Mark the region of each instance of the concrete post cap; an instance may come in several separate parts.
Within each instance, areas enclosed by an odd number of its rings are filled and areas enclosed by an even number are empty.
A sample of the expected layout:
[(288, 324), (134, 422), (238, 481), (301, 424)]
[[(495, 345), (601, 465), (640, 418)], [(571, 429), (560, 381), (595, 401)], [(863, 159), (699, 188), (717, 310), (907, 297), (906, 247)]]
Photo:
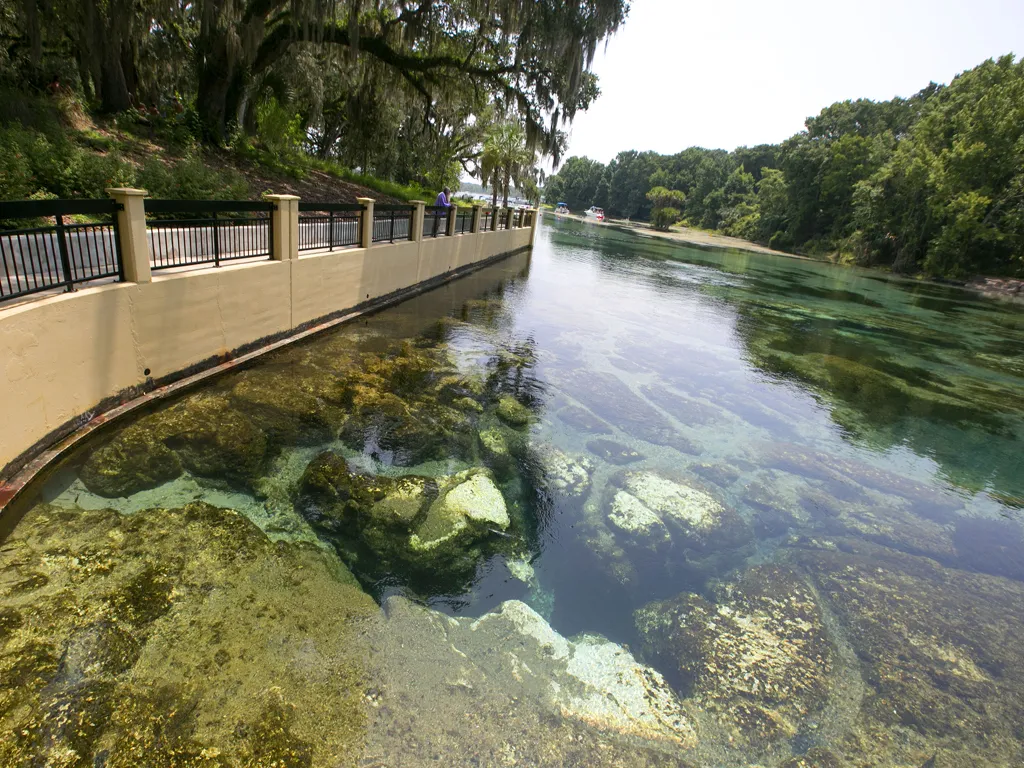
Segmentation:
[(143, 197), (149, 194), (147, 190), (135, 188), (106, 188), (105, 191), (109, 196), (138, 196)]
[(371, 203), (375, 202), (375, 199), (366, 197), (357, 197), (356, 200), (359, 203), (364, 204)]
[(409, 204), (416, 205), (427, 205), (426, 201), (418, 200), (411, 200), (410, 199)]
[(270, 200), (283, 201), (298, 200), (301, 198), (297, 195), (285, 194), (277, 194), (265, 193), (261, 196), (265, 199)]

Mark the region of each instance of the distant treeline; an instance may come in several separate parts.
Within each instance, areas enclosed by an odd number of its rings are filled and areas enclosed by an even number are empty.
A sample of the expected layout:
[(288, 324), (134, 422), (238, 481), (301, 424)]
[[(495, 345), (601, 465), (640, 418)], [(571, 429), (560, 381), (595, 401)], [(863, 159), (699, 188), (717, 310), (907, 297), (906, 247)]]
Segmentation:
[(674, 155), (630, 151), (621, 153), (608, 164), (574, 156), (547, 182), (545, 201), (563, 201), (576, 210), (598, 204), (614, 217), (649, 220), (664, 226), (674, 220), (784, 249), (837, 256), (845, 261), (954, 278), (975, 274), (1024, 274), (1024, 62), (1007, 55), (960, 74), (947, 86), (932, 84), (910, 98), (876, 102), (866, 99), (834, 103), (806, 121), (806, 129), (780, 144), (738, 148), (731, 152), (692, 147)]

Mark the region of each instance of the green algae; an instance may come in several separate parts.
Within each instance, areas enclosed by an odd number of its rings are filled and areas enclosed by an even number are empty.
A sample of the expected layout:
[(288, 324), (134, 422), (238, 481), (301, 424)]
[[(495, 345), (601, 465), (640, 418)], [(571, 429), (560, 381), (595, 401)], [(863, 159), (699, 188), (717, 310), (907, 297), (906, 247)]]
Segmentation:
[(665, 672), (683, 697), (687, 697), (711, 717), (706, 727), (737, 735), (758, 750), (796, 735), (804, 721), (823, 709), (830, 691), (837, 657), (813, 592), (796, 571), (777, 566), (764, 566), (746, 571), (741, 579), (719, 585), (713, 603), (695, 594), (685, 594), (640, 608), (635, 615), (645, 657)]
[(296, 507), (315, 529), (336, 547), (339, 553), (370, 585), (387, 576), (400, 579), (414, 589), (460, 590), (472, 578), (479, 564), (492, 555), (508, 551), (517, 538), (503, 534), (512, 524), (504, 498), (487, 469), (477, 468), (438, 478), (405, 475), (394, 477), (353, 472), (343, 457), (327, 451), (312, 459), (300, 480)]
[(215, 478), (246, 487), (260, 474), (267, 456), (267, 441), (264, 433), (248, 418), (234, 409), (223, 396), (201, 393), (191, 396), (169, 407), (148, 415), (121, 430), (103, 447), (91, 453), (82, 467), (81, 478), (88, 489), (102, 496), (117, 497), (148, 489), (179, 476), (186, 469), (198, 476)]
[(1024, 583), (944, 568), (932, 560), (849, 539), (827, 547), (813, 539), (787, 553), (787, 558), (805, 568), (832, 606), (864, 668), (863, 674), (869, 691), (861, 713), (866, 733), (889, 728), (904, 728), (914, 737), (906, 741), (851, 741), (846, 759), (896, 765), (910, 759), (900, 751), (909, 749), (914, 755), (932, 755), (941, 750), (952, 764), (1010, 765), (1020, 756), (1020, 723), (1024, 714), (1024, 680), (1018, 663), (1024, 650)]
[(496, 415), (503, 421), (510, 426), (519, 428), (527, 426), (532, 419), (532, 415), (529, 409), (520, 403), (513, 396), (504, 396), (499, 401), (496, 411)]
[[(334, 577), (341, 565), (309, 547), (273, 544), (247, 520), (231, 512), (198, 503), (179, 510), (152, 509), (127, 518), (110, 511), (61, 510), (43, 505), (31, 510), (0, 551), (0, 574), (34, 568), (47, 575), (47, 581), (30, 592), (11, 590), (9, 578), (0, 579), (0, 596), (5, 604), (7, 634), (0, 655), (0, 764), (13, 766), (45, 764), (76, 766), (314, 766), (355, 757), (365, 720), (362, 704), (362, 666), (357, 641), (362, 625), (376, 615), (376, 606), (364, 593)], [(315, 666), (296, 667), (294, 655), (312, 643), (319, 649)]]

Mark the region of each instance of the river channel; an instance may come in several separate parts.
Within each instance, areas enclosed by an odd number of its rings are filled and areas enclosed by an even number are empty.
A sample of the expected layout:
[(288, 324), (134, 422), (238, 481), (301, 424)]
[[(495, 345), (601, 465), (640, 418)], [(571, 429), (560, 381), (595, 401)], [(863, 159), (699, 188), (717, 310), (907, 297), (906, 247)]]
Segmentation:
[(1024, 759), (1024, 309), (958, 289), (809, 261), (736, 251), (695, 249), (597, 225), (545, 217), (535, 247), (432, 291), (281, 350), (107, 428), (38, 479), (9, 511), (0, 550), (0, 766), (239, 766), (267, 768), (422, 766), (1020, 766)]

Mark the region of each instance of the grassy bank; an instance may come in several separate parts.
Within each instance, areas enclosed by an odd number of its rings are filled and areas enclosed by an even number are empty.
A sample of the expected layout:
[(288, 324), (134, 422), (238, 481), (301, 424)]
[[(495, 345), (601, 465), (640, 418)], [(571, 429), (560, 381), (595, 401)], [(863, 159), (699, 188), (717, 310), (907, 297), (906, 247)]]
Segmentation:
[(147, 189), (153, 197), (184, 199), (253, 199), (266, 192), (295, 194), (307, 200), (347, 202), (366, 196), (388, 204), (417, 199), (433, 200), (434, 193), (419, 186), (404, 185), (358, 173), (332, 162), (310, 157), (288, 142), (239, 139), (227, 147), (212, 147), (197, 140), (198, 129), (189, 113), (155, 114), (132, 112), (106, 118), (89, 114), (73, 95), (61, 93), (49, 96), (27, 96), (13, 92), (1, 92), (0, 100), (7, 105), (0, 117), (0, 200), (105, 197), (104, 189), (111, 186), (135, 186)]

